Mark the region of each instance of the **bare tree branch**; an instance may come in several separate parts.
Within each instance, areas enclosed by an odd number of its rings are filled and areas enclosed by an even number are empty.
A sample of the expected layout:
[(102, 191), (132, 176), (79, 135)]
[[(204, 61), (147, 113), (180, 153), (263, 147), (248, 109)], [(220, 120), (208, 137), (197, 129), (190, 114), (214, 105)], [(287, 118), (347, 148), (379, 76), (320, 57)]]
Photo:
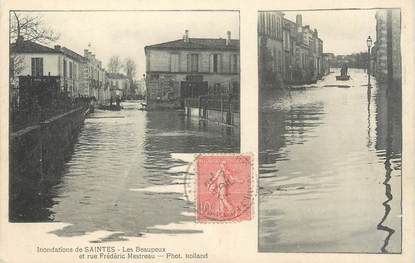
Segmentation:
[(137, 69), (136, 63), (135, 63), (133, 59), (129, 58), (125, 59), (124, 68), (126, 72), (127, 77), (132, 83), (132, 81), (135, 77)]
[(109, 62), (108, 65), (108, 72), (113, 73), (119, 73), (120, 70), (122, 65), (121, 64), (120, 57), (115, 55), (111, 57)]
[(45, 44), (58, 40), (61, 35), (57, 33), (52, 29), (45, 24), (39, 16), (31, 16), (19, 14), (13, 11), (13, 15), (10, 27), (10, 38), (11, 42), (15, 42), (20, 36), (25, 40), (29, 40)]

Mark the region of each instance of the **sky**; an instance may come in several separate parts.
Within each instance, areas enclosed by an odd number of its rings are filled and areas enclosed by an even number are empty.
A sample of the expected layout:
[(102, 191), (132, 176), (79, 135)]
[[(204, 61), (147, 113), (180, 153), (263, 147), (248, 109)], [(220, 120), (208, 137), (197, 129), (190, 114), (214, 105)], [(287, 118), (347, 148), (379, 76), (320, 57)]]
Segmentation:
[(60, 34), (59, 40), (47, 46), (59, 45), (64, 46), (82, 55), (91, 43), (89, 50), (96, 54), (97, 59), (101, 60), (105, 69), (111, 56), (118, 55), (122, 60), (128, 57), (132, 58), (137, 64), (137, 71), (136, 78), (140, 78), (145, 72), (145, 61), (144, 46), (175, 40), (183, 37), (185, 29), (189, 30), (189, 37), (212, 38), (226, 38), (226, 32), (230, 29), (233, 38), (239, 39), (239, 13), (228, 11), (205, 12), (185, 11), (118, 11), (86, 11), (82, 12), (24, 12), (24, 15), (40, 15), (44, 23)]
[[(128, 57), (132, 58), (137, 64), (137, 79), (145, 72), (145, 61), (144, 46), (165, 42), (182, 38), (184, 31), (188, 28), (190, 37), (226, 38), (226, 31), (230, 30), (233, 38), (239, 39), (239, 12), (230, 11), (116, 11), (86, 11), (82, 12), (25, 12), (25, 14), (40, 15), (45, 23), (59, 33), (61, 37), (56, 43), (50, 43), (49, 47), (57, 44), (69, 48), (83, 56), (83, 50), (91, 44), (90, 50), (96, 54), (97, 58), (103, 62), (105, 68), (111, 56), (117, 55), (124, 59)], [(367, 51), (366, 40), (369, 35), (375, 40), (376, 23), (375, 18), (376, 10), (332, 10), (328, 11), (284, 11), (285, 17), (295, 22), (296, 14), (301, 13), (303, 17), (303, 25), (309, 25), (312, 29), (317, 28), (319, 36), (323, 41), (323, 52), (328, 52), (340, 55)]]
[(367, 39), (369, 35), (375, 42), (376, 34), (376, 23), (375, 16), (376, 10), (332, 10), (328, 11), (301, 11), (293, 12), (284, 11), (285, 17), (295, 22), (296, 14), (302, 14), (302, 21), (303, 25), (310, 25), (311, 29), (317, 29), (319, 36), (323, 41), (323, 52), (332, 53), (336, 55), (345, 55), (360, 52), (367, 52), (366, 38)]

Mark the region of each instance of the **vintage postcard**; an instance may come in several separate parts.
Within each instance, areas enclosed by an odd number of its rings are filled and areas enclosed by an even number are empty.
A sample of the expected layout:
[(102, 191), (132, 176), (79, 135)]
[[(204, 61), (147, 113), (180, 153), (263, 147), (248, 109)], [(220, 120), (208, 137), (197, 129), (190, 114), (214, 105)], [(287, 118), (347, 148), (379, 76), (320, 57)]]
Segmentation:
[(248, 2), (244, 1), (123, 1), (58, 3), (54, 1), (0, 0), (0, 79), (1, 83), (0, 128), (0, 262), (12, 263), (29, 262), (283, 262), (348, 263), (352, 262), (397, 263), (415, 262), (414, 165), (414, 45), (414, 5), (408, 0), (385, 1), (379, 0), (340, 2), (316, 0), (307, 4), (301, 0)]

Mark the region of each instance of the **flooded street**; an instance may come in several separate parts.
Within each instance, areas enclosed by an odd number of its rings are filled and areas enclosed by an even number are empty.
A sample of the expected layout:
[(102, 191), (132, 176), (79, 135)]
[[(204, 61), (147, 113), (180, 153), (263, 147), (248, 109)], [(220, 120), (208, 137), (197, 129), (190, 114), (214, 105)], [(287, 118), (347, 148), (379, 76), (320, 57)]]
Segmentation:
[[(367, 74), (362, 70), (350, 69), (351, 80), (342, 82), (334, 80), (339, 70), (304, 90), (294, 90), (262, 95), (259, 130), (260, 193), (259, 208), (259, 252), (328, 252), (401, 253), (401, 116), (400, 99), (391, 95), (386, 96), (386, 86), (379, 86), (372, 80), (373, 89), (367, 90)], [(332, 86), (338, 84), (351, 86), (340, 87)]]
[(239, 133), (236, 137), (229, 128), (210, 123), (203, 123), (193, 119), (188, 119), (179, 111), (138, 111), (135, 104), (123, 103), (124, 109), (118, 112), (104, 111), (97, 111), (86, 120), (74, 149), (72, 157), (66, 165), (61, 178), (61, 182), (48, 191), (48, 206), (44, 207), (48, 212), (48, 220), (71, 224), (52, 233), (61, 236), (79, 236), (96, 231), (108, 231), (115, 233), (100, 241), (122, 240), (129, 236), (141, 236), (147, 233), (192, 233), (192, 230), (159, 229), (155, 226), (165, 225), (190, 221), (195, 222), (193, 203), (186, 200), (184, 196), (184, 176), (190, 164), (192, 155), (176, 153), (219, 152), (239, 152)]

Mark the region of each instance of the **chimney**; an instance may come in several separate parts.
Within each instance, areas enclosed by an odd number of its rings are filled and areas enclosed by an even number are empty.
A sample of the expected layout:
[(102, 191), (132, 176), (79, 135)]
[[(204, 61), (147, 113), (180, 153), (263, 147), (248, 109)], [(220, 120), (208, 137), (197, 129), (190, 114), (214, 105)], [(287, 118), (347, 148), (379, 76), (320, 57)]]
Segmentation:
[(189, 30), (185, 30), (184, 41), (186, 43), (190, 42), (189, 41)]
[(231, 37), (231, 31), (227, 31), (226, 46), (230, 45)]
[(296, 21), (297, 27), (302, 27), (302, 15), (301, 14), (297, 14), (296, 17)]
[(302, 21), (302, 16), (303, 15), (300, 14), (296, 15), (296, 23), (297, 31), (298, 33), (302, 33), (303, 32)]
[(88, 49), (84, 49), (84, 56), (87, 57), (88, 57)]
[(317, 29), (314, 29), (314, 33), (316, 38), (318, 38), (318, 33)]
[(54, 49), (60, 51), (61, 50), (61, 46), (60, 45), (56, 45), (55, 44)]

